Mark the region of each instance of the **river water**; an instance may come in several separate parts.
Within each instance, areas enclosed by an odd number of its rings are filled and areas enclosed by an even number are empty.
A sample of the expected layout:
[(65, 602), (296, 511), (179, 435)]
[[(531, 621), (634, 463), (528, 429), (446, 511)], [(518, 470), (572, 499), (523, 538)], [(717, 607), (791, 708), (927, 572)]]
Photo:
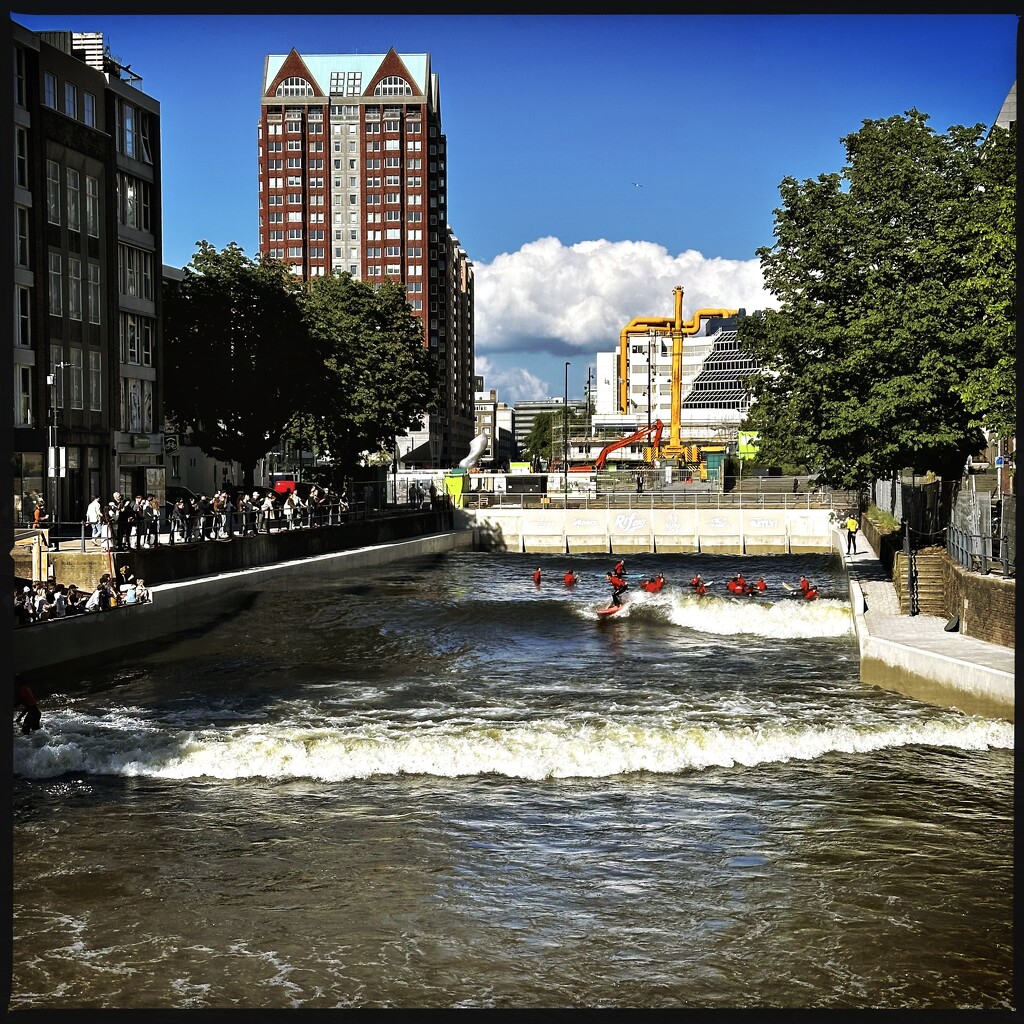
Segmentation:
[[(327, 581), (268, 580), (252, 607), (208, 629), (74, 677), (40, 680), (43, 730), (14, 737), (14, 947), (11, 1008), (637, 1007), (642, 1008), (1013, 1008), (1013, 726), (862, 685), (842, 570), (823, 556), (642, 555), (627, 559), (630, 572), (663, 570), (670, 582), (658, 596), (630, 587), (627, 610), (604, 622), (593, 611), (607, 602), (610, 558), (457, 553)], [(770, 584), (763, 598), (727, 597), (722, 583), (739, 569)], [(822, 600), (802, 603), (780, 586), (803, 573), (822, 586)], [(698, 598), (686, 582), (697, 569), (718, 584)], [(570, 565), (582, 579), (573, 590), (560, 581)]]

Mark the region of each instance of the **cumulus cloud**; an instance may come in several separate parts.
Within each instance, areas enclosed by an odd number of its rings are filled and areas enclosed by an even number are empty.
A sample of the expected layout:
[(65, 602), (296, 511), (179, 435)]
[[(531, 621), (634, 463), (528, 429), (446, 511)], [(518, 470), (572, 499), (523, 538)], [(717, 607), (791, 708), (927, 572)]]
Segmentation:
[(505, 367), (478, 353), (475, 358), (475, 372), (483, 377), (486, 390), (496, 389), (500, 401), (511, 405), (519, 401), (530, 400), (547, 393), (547, 385), (542, 378), (521, 367)]
[[(546, 237), (527, 244), (516, 252), (499, 254), (491, 263), (474, 262), (477, 367), (488, 353), (517, 353), (528, 359), (530, 352), (565, 358), (581, 352), (611, 351), (617, 349), (621, 328), (636, 317), (672, 316), (674, 309), (674, 287), (683, 286), (683, 319), (702, 308), (745, 308), (749, 314), (772, 304), (763, 282), (759, 261), (710, 258), (692, 249), (672, 256), (665, 247), (651, 242), (592, 240), (566, 246), (556, 237)], [(504, 372), (496, 365), (493, 372), (522, 376), (522, 388), (500, 386), (502, 397), (515, 391), (532, 391), (537, 379), (526, 370)], [(499, 386), (496, 376), (488, 375), (488, 386)]]

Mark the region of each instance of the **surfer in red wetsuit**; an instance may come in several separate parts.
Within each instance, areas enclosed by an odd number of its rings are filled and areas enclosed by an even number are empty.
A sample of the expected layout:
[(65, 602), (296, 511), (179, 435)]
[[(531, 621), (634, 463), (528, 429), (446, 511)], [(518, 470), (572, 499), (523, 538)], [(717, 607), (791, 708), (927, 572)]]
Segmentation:
[(767, 585), (763, 577), (759, 577), (756, 583), (756, 589), (763, 592), (767, 589)]
[(693, 578), (690, 582), (692, 587), (696, 588), (700, 587), (703, 583), (702, 578), (700, 573), (698, 572)]
[(653, 580), (645, 580), (641, 582), (641, 586), (646, 592), (656, 593), (661, 590), (665, 582), (665, 578), (662, 573), (658, 573)]
[(622, 577), (612, 572), (607, 574), (608, 581), (612, 587), (611, 605), (618, 607), (622, 605), (621, 594), (627, 589), (628, 585)]
[(703, 582), (700, 582), (695, 588), (696, 594), (701, 595), (707, 595), (707, 589)]
[(541, 582), (541, 570), (538, 566), (533, 574), (533, 581), (535, 586), (539, 586)]
[(570, 570), (564, 574), (564, 586), (569, 587), (573, 586), (578, 582), (578, 578), (573, 570)]
[(801, 576), (799, 582), (799, 586), (801, 591), (806, 594), (811, 585), (805, 576)]
[(803, 592), (803, 596), (805, 600), (814, 600), (818, 598), (819, 594), (817, 590), (814, 586), (809, 584), (807, 588)]
[(612, 574), (619, 577), (624, 577), (626, 573), (626, 569), (625, 562), (621, 559), (613, 566)]

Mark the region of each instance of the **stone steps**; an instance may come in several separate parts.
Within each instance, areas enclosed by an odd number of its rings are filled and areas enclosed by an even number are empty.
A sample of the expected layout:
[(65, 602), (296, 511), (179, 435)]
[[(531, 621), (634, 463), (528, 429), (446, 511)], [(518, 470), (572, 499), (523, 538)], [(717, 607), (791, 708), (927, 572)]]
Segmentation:
[[(913, 554), (913, 567), (916, 573), (916, 611), (921, 614), (944, 616), (947, 608), (943, 567), (941, 556), (937, 554), (918, 552)], [(908, 614), (912, 613), (911, 596), (907, 587), (907, 574), (906, 557), (903, 552), (897, 552), (893, 568), (893, 580), (898, 596), (901, 614)]]

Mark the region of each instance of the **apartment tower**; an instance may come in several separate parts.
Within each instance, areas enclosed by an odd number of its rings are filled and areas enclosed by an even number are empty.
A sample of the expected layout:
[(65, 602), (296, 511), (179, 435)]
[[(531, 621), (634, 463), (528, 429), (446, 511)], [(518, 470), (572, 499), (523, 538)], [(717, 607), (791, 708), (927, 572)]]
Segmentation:
[(101, 33), (60, 31), (35, 33), (12, 22), (14, 82), (12, 144), (15, 168), (13, 201), (15, 237), (13, 279), (15, 314), (13, 327), (14, 433), (12, 456), (15, 520), (28, 521), (39, 498), (47, 500), (52, 521), (79, 527), (92, 495), (163, 493), (161, 350), (161, 249), (160, 105), (138, 87), (142, 79), (111, 56)]
[(473, 373), (474, 341), (472, 265), (447, 223), (446, 139), (442, 130), (438, 78), (431, 70), (429, 54), (300, 54), (295, 52), (266, 56), (258, 131), (260, 252), (283, 260), (305, 280), (343, 270), (369, 283), (397, 280), (405, 285), (408, 301), (422, 324), (424, 342), (438, 363), (445, 386), (438, 405), (425, 420), (424, 428), (398, 444), (399, 458), (406, 466), (444, 468), (455, 466), (468, 452), (474, 429)]

